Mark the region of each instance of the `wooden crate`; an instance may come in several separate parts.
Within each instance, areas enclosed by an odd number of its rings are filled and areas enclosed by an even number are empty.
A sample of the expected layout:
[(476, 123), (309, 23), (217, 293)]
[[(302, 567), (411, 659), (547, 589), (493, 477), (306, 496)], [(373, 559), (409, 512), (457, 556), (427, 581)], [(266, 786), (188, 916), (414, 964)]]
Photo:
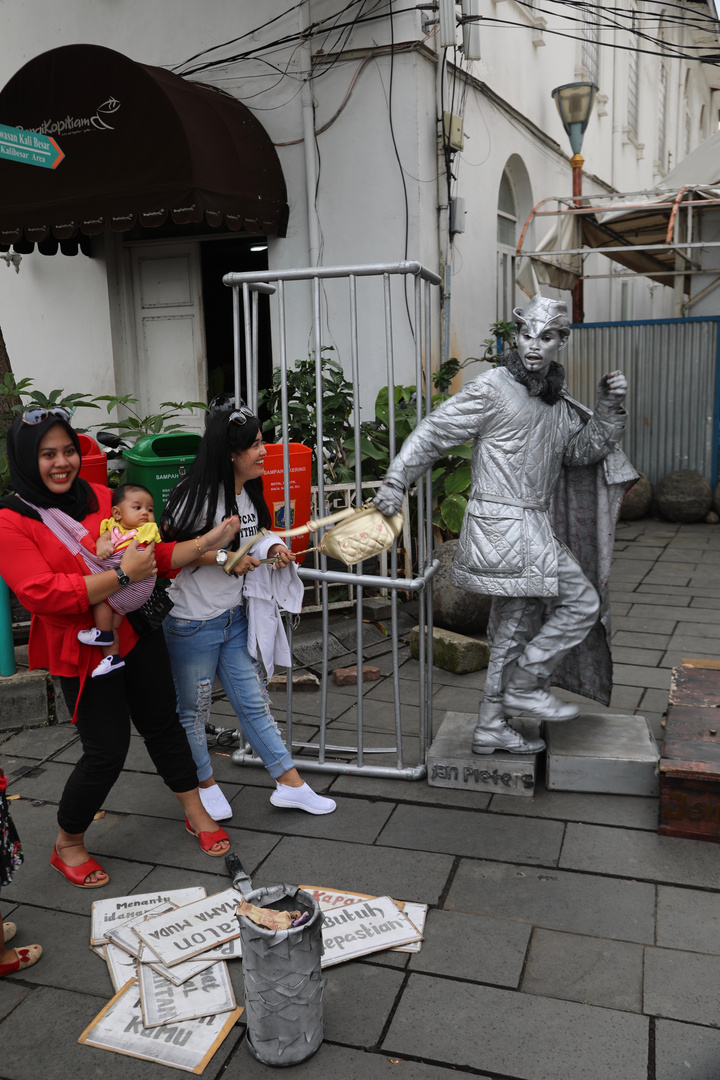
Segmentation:
[(680, 668), (673, 669), (664, 752), (660, 764), (660, 814), (658, 832), (664, 835), (720, 842), (720, 661), (684, 660)]

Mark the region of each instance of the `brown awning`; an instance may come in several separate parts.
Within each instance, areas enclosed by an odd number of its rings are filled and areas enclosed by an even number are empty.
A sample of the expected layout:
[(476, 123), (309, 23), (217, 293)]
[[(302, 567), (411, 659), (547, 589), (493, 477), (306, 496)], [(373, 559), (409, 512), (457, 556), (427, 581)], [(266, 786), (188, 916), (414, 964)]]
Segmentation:
[(18, 71), (0, 93), (0, 124), (36, 131), (54, 137), (66, 156), (56, 169), (45, 169), (0, 158), (0, 245), (58, 240), (100, 234), (107, 226), (120, 233), (136, 225), (159, 227), (170, 217), (176, 224), (201, 223), (245, 232), (285, 236), (288, 214), (286, 187), (276, 151), (264, 128), (247, 108), (230, 95), (185, 80), (161, 68), (140, 64), (113, 50), (93, 45), (69, 45), (40, 54)]

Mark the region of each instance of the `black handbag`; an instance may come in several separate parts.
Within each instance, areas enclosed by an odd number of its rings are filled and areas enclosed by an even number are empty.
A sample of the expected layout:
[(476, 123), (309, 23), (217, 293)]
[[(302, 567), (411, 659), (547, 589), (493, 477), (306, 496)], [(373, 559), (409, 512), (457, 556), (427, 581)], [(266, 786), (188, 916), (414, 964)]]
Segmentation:
[(165, 618), (174, 606), (173, 602), (167, 591), (169, 582), (158, 580), (150, 597), (141, 607), (127, 613), (126, 617), (137, 634), (142, 637), (160, 628)]

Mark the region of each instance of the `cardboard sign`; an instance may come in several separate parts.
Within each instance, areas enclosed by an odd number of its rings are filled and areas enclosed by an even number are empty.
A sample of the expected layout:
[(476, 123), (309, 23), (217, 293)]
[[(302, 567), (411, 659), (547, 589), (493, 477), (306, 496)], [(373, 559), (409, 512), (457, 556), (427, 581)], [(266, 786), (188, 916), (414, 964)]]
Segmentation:
[(79, 1043), (166, 1065), (197, 1074), (202, 1072), (243, 1013), (243, 1008), (236, 1008), (231, 1012), (153, 1028), (146, 1028), (143, 1023), (137, 982), (133, 981), (120, 990), (80, 1036)]
[[(407, 901), (401, 909), (406, 916), (421, 935), (424, 935), (424, 931), (428, 910), (428, 905), (416, 902), (411, 902)], [(407, 945), (396, 947), (392, 951), (412, 953), (419, 953), (422, 945), (422, 939)]]
[[(123, 949), (135, 958), (139, 958), (142, 946), (142, 942), (135, 932), (134, 927), (138, 924), (153, 917), (153, 915), (141, 914), (106, 930), (105, 935), (109, 942)], [(156, 914), (163, 914), (169, 911), (176, 910), (176, 905), (172, 904), (158, 906)]]
[(235, 999), (226, 964), (218, 961), (209, 969), (177, 987), (147, 965), (140, 964), (138, 970), (138, 980), (144, 1027), (149, 1028), (166, 1025), (232, 1011), (236, 1006)]
[(148, 923), (136, 926), (134, 930), (168, 968), (189, 960), (239, 935), (239, 925), (234, 913), (243, 896), (231, 888), (206, 899), (187, 904), (178, 910), (159, 916)]
[(117, 992), (131, 980), (137, 977), (138, 960), (115, 943), (110, 942), (102, 947), (111, 981), (115, 992)]
[(371, 900), (363, 900), (336, 908), (323, 914), (323, 936), (324, 952), (321, 964), (322, 969), (364, 955), (421, 940), (422, 936), (390, 897), (378, 897)]
[[(299, 887), (314, 897), (323, 912), (356, 903), (360, 900), (373, 900), (377, 898), (373, 895), (343, 891), (330, 888), (303, 885)], [(409, 902), (395, 901), (398, 907), (409, 919), (422, 936), (427, 915), (428, 905), (415, 902)], [(414, 953), (420, 952), (422, 939), (408, 945), (396, 947), (391, 951)]]
[(197, 959), (200, 960), (210, 959), (217, 960), (223, 960), (238, 959), (242, 957), (241, 938), (238, 936), (200, 955)]
[(203, 956), (174, 966), (170, 968), (160, 962), (147, 946), (143, 945), (140, 967), (146, 966), (176, 986), (180, 986), (197, 975), (218, 963), (219, 959), (207, 959)]
[(104, 898), (92, 904), (91, 945), (101, 945), (107, 943), (106, 930), (123, 922), (137, 917), (169, 903), (179, 906), (185, 905), (201, 899), (207, 895), (204, 887), (193, 887), (182, 889), (174, 889), (158, 892), (111, 898)]

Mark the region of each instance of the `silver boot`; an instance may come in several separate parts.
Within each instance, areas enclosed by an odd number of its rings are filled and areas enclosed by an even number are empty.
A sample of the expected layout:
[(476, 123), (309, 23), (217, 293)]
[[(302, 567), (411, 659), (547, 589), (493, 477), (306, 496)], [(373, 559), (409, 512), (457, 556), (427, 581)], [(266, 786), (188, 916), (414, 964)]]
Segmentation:
[(576, 718), (579, 714), (579, 709), (576, 705), (562, 701), (547, 691), (543, 685), (544, 679), (517, 664), (512, 671), (504, 693), (503, 704), (506, 714), (513, 716), (526, 716), (550, 722), (560, 722)]

